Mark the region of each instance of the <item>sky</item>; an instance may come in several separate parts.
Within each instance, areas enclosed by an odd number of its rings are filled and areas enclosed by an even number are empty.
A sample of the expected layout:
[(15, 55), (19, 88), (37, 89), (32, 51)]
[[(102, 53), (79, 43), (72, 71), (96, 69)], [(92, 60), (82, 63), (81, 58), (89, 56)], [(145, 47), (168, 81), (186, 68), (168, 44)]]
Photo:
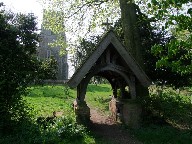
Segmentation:
[[(5, 9), (8, 10), (10, 9), (11, 11), (21, 13), (19, 12), (24, 13), (35, 13), (33, 14), (37, 17), (38, 23), (38, 27), (40, 30), (42, 21), (43, 14), (43, 10), (42, 6), (39, 1), (40, 0), (0, 0), (0, 2), (3, 2), (5, 6)], [(74, 68), (71, 65), (70, 61), (68, 61), (69, 63), (69, 77), (71, 77), (74, 72)]]
[(40, 0), (0, 0), (0, 2), (3, 2), (5, 6), (5, 9), (9, 10), (10, 8), (13, 12), (30, 13), (34, 13), (35, 15), (36, 17), (37, 15), (38, 24), (38, 28), (40, 28), (41, 27), (42, 17), (43, 14), (42, 13), (43, 9), (42, 11), (42, 4), (41, 6), (40, 2), (37, 2)]

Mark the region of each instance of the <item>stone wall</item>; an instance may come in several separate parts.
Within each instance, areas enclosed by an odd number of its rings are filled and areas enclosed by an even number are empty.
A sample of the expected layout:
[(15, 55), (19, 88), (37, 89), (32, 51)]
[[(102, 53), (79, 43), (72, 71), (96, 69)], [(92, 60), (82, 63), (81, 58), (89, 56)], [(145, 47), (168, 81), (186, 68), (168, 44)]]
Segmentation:
[(56, 40), (57, 36), (49, 30), (43, 29), (42, 27), (41, 34), (41, 35), (39, 47), (37, 51), (38, 51), (38, 57), (39, 59), (43, 59), (50, 58), (52, 55), (56, 60), (58, 65), (58, 69), (57, 80), (64, 80), (68, 79), (68, 56), (67, 54), (65, 55), (60, 56), (59, 51), (60, 53), (60, 48), (58, 47), (50, 47), (49, 44), (55, 40)]

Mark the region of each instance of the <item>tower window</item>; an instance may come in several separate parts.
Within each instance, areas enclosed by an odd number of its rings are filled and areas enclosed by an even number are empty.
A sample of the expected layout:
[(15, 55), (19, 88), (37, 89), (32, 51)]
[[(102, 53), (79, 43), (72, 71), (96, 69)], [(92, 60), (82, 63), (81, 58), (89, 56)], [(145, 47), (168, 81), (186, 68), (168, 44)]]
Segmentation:
[(47, 50), (47, 58), (50, 58), (51, 56), (51, 50)]

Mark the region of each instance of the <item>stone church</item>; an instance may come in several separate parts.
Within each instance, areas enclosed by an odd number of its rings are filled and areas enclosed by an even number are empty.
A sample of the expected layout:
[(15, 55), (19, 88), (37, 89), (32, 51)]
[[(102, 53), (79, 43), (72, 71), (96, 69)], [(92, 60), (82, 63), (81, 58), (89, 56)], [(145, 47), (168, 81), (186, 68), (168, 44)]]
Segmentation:
[[(55, 58), (58, 64), (58, 68), (57, 79), (58, 83), (60, 81), (64, 81), (68, 79), (68, 63), (67, 58), (68, 60), (68, 55), (66, 54), (61, 56), (59, 55), (60, 49), (60, 47), (53, 47), (49, 46), (49, 43), (53, 42), (57, 37), (52, 31), (45, 29), (42, 26), (41, 33), (41, 39), (38, 50), (38, 58), (41, 59), (49, 59), (52, 55)], [(64, 37), (66, 37), (65, 35), (64, 33)]]

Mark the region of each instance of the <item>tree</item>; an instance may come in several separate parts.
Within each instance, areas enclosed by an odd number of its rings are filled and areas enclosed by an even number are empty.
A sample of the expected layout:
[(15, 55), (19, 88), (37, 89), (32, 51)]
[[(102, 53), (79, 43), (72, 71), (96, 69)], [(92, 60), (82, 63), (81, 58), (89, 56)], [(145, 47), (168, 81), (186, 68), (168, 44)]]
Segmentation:
[[(98, 29), (99, 26), (100, 28), (104, 18), (108, 18), (112, 21), (117, 20), (120, 16), (120, 12), (122, 17), (123, 23), (123, 28), (125, 32), (126, 41), (126, 45), (129, 49), (129, 50), (141, 65), (143, 65), (141, 54), (139, 54), (139, 47), (138, 42), (134, 42), (140, 40), (139, 39), (139, 36), (135, 36), (137, 35), (137, 28), (135, 27), (137, 19), (135, 18), (136, 12), (140, 9), (131, 1), (133, 0), (116, 0), (112, 1), (104, 0), (98, 1), (94, 0), (74, 1), (56, 0), (58, 1), (49, 1), (48, 8), (48, 9), (44, 11), (45, 13), (45, 21), (44, 26), (47, 28), (52, 30), (53, 32), (58, 33), (64, 30), (61, 25), (65, 22), (65, 31), (68, 32), (67, 30), (71, 31), (78, 34), (79, 36), (79, 32), (76, 30), (79, 29), (85, 34), (90, 31), (93, 32)], [(62, 10), (62, 16), (58, 15)], [(50, 21), (47, 24), (46, 21)], [(134, 36), (134, 41), (132, 39)], [(62, 21), (58, 21), (58, 19), (60, 20)], [(73, 24), (70, 23), (73, 22)], [(129, 13), (128, 15), (126, 14)]]
[(34, 79), (36, 84), (42, 84), (44, 80), (48, 80), (50, 79), (55, 80), (56, 78), (58, 67), (57, 62), (54, 57), (51, 57), (51, 58), (43, 60), (39, 60), (37, 64), (38, 68), (37, 66), (37, 70), (36, 77)]
[[(122, 0), (95, 0), (73, 1), (58, 0), (49, 2), (49, 7), (48, 11), (52, 10), (57, 11), (63, 11), (63, 19), (65, 22), (66, 30), (71, 30), (79, 35), (78, 31), (84, 32), (84, 34), (89, 31), (94, 32), (95, 28), (101, 26), (103, 19), (108, 18), (109, 20), (114, 22), (121, 15), (125, 41), (125, 45), (135, 58), (144, 69), (144, 63), (141, 52), (140, 38), (139, 33), (137, 27), (137, 19), (136, 14), (140, 12), (139, 6), (143, 8), (142, 10), (150, 16), (153, 21), (160, 28), (156, 31), (167, 31), (164, 36), (165, 37), (173, 35), (176, 38), (170, 40), (169, 44), (163, 45), (159, 45), (153, 48), (153, 52), (156, 56), (160, 55), (157, 65), (162, 71), (167, 72), (168, 71), (175, 73), (175, 76), (180, 75), (181, 77), (191, 75), (191, 24), (191, 7), (186, 5), (191, 5), (191, 1), (187, 0), (183, 1), (172, 0), (172, 1), (167, 0), (165, 1), (158, 0), (144, 1)], [(178, 51), (180, 54), (179, 60), (175, 57), (171, 59), (173, 54), (175, 55)], [(187, 10), (186, 14), (183, 14), (183, 7), (189, 10)], [(182, 40), (185, 36), (185, 41), (179, 42), (178, 40), (182, 38)], [(58, 30), (57, 27), (53, 27), (49, 26), (53, 30)], [(171, 32), (171, 29), (174, 29), (176, 33)], [(179, 50), (182, 49), (183, 53)], [(48, 20), (49, 18), (48, 14), (47, 16)], [(178, 44), (181, 48), (178, 48)], [(50, 17), (53, 19), (55, 17)], [(166, 71), (163, 69), (167, 69)]]
[(21, 96), (25, 91), (26, 86), (31, 82), (35, 73), (36, 67), (36, 60), (35, 55), (38, 36), (35, 32), (36, 28), (36, 24), (35, 17), (31, 14), (26, 15), (18, 14), (8, 13), (2, 10), (0, 12), (0, 52), (1, 50), (0, 57), (0, 70), (1, 68), (0, 75), (0, 113), (1, 117), (0, 122), (0, 130), (5, 132), (11, 132), (14, 124), (15, 125), (22, 120), (28, 118), (28, 109), (24, 103)]
[[(45, 76), (51, 76), (48, 78), (53, 78), (55, 75), (56, 62), (52, 59), (48, 61), (38, 61), (36, 56), (36, 52), (38, 41), (38, 34), (36, 33), (37, 27), (36, 17), (32, 14), (26, 14), (28, 15), (20, 14), (16, 14), (2, 10), (0, 10), (0, 52), (1, 50), (0, 57), (0, 113), (1, 117), (0, 122), (0, 136), (2, 132), (5, 134), (9, 134), (14, 131), (15, 126), (19, 126), (21, 122), (25, 121), (29, 121), (31, 120), (30, 116), (31, 110), (26, 104), (24, 100), (22, 95), (24, 95), (26, 91), (28, 85), (35, 80), (43, 79), (48, 77), (40, 77), (39, 74), (43, 74)], [(2, 4), (0, 4), (1, 9)]]
[(95, 49), (97, 44), (99, 41), (101, 37), (99, 36), (92, 36), (88, 39), (86, 39), (84, 38), (80, 40), (80, 44), (77, 44), (77, 45), (74, 50), (74, 54), (71, 59), (72, 64), (75, 68), (76, 71), (83, 63), (87, 58), (88, 57), (90, 56)]
[(178, 79), (177, 75), (178, 76), (182, 78), (185, 78), (186, 82), (182, 81), (182, 83), (178, 85), (181, 86), (181, 84), (192, 84), (192, 51), (191, 47), (192, 43), (192, 24), (191, 26), (192, 19), (192, 15), (191, 0), (178, 1), (176, 0), (169, 1), (167, 0), (165, 1), (153, 0), (151, 4), (148, 6), (155, 10), (154, 17), (164, 22), (164, 23), (165, 24), (160, 27), (162, 30), (169, 30), (170, 36), (171, 34), (173, 38), (164, 46), (166, 47), (162, 47), (162, 45), (156, 45), (152, 48), (152, 52), (157, 56), (159, 57), (159, 59), (157, 63), (157, 67), (163, 69), (168, 69), (175, 74), (175, 80)]

